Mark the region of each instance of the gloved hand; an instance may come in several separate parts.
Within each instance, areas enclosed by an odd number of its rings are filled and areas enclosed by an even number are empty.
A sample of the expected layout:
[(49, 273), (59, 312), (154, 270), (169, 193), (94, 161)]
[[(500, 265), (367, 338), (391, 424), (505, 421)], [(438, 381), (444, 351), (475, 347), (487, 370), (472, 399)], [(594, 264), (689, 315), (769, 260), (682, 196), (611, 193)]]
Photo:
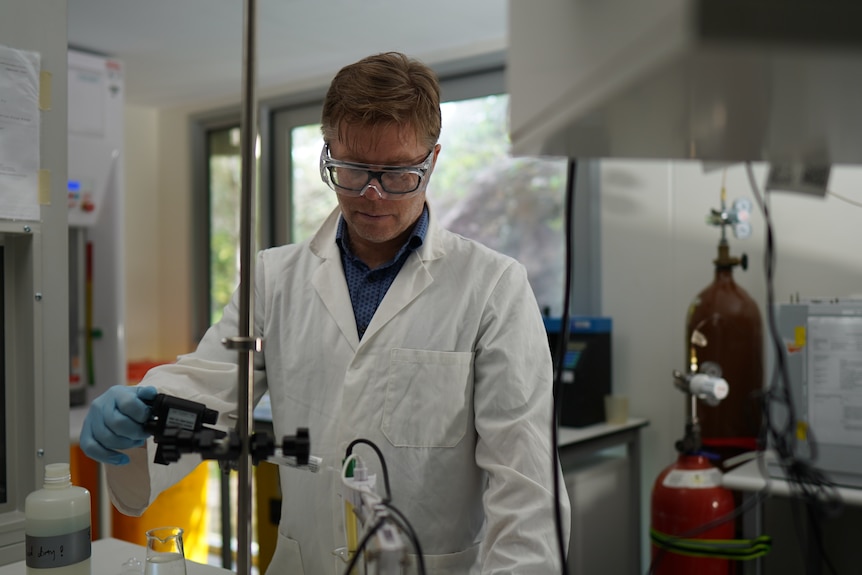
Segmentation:
[(145, 431), (143, 426), (149, 415), (149, 406), (141, 400), (153, 400), (159, 392), (152, 386), (136, 387), (115, 385), (94, 400), (86, 416), (80, 437), (79, 445), (86, 455), (95, 460), (114, 465), (124, 465), (130, 462), (129, 456), (118, 451), (144, 445), (146, 440), (151, 434)]

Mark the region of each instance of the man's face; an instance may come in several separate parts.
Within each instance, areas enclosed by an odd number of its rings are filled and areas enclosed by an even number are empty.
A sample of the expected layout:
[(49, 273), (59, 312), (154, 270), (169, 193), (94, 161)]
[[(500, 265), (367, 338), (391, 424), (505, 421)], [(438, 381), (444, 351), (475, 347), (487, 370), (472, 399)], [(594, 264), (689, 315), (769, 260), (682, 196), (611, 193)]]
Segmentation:
[[(382, 189), (376, 178), (362, 196), (354, 197), (337, 194), (339, 204), (349, 232), (351, 248), (356, 255), (370, 266), (375, 267), (391, 259), (403, 244), (423, 210), (425, 199), (425, 190), (431, 169), (425, 177), (418, 193), (402, 199), (382, 199), (376, 189)], [(350, 127), (345, 130), (343, 140), (330, 142), (330, 155), (337, 160), (362, 163), (374, 166), (411, 166), (423, 162), (430, 150), (418, 141), (412, 129), (395, 126), (387, 126), (369, 130), (358, 127)], [(434, 150), (434, 163), (440, 148), (439, 143)]]

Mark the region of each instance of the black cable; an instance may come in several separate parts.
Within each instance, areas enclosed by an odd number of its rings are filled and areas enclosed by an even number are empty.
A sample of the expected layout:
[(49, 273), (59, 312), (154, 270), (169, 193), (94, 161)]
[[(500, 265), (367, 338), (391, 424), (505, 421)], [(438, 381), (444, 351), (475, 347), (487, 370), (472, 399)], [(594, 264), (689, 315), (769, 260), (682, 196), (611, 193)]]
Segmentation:
[(564, 249), (565, 259), (563, 310), (561, 320), (560, 334), (555, 353), (552, 410), (552, 467), (555, 526), (561, 564), (562, 574), (567, 575), (567, 550), (565, 542), (560, 503), (560, 489), (558, 441), (558, 418), (560, 403), (560, 385), (567, 345), (570, 333), (570, 305), (572, 274), (572, 259), (573, 229), (572, 214), (577, 172), (577, 161), (570, 158), (568, 162), (568, 173), (564, 206), (565, 220), (565, 245)]
[(817, 549), (820, 550), (819, 557), (822, 561), (824, 561), (832, 574), (837, 575), (837, 570), (831, 559), (825, 551), (825, 546), (823, 541), (822, 524), (819, 517), (817, 517), (813, 514), (821, 512), (819, 509), (813, 509), (809, 508), (809, 512), (812, 516), (811, 521), (813, 527)]
[[(381, 450), (374, 442), (363, 438), (357, 438), (348, 445), (345, 457), (349, 457), (357, 444), (364, 444), (370, 446), (376, 453), (380, 462), (385, 485), (386, 496), (380, 503), (390, 510), (399, 518), (401, 522), (393, 520), (408, 537), (416, 553), (419, 571), (420, 575), (426, 575), (424, 556), (419, 539), (414, 529), (405, 515), (391, 503), (391, 492), (387, 465)], [(351, 564), (345, 573), (349, 574), (357, 558), (375, 532), (379, 529), (386, 518), (381, 518), (366, 535), (351, 560)]]
[(351, 455), (354, 446), (361, 443), (370, 446), (376, 453), (380, 462), (385, 486), (386, 496), (383, 501), (385, 503), (391, 502), (391, 491), (388, 470), (385, 459), (379, 447), (371, 441), (363, 438), (357, 438), (349, 444), (346, 450), (346, 457)]
[[(775, 259), (775, 245), (769, 204), (757, 185), (750, 162), (746, 162), (746, 170), (752, 193), (764, 217), (766, 236), (766, 247), (764, 257), (764, 266), (766, 278), (767, 310), (769, 333), (775, 359), (775, 368), (772, 375), (769, 389), (764, 395), (763, 412), (766, 435), (777, 455), (792, 494), (796, 494), (808, 507), (815, 535), (815, 541), (819, 555), (824, 559), (832, 573), (836, 573), (832, 563), (826, 554), (820, 535), (819, 514), (834, 515), (841, 512), (843, 504), (836, 485), (811, 463), (817, 459), (817, 443), (815, 434), (809, 427), (806, 431), (806, 443), (808, 447), (808, 456), (805, 461), (799, 457), (797, 435), (798, 420), (791, 389), (784, 347), (775, 315), (774, 277)], [(776, 405), (786, 410), (786, 419), (781, 426), (775, 420), (773, 409)]]
[(385, 503), (386, 508), (393, 512), (401, 521), (394, 521), (403, 532), (407, 534), (417, 556), (419, 575), (426, 575), (424, 556), (419, 540), (412, 526), (404, 514), (390, 503)]

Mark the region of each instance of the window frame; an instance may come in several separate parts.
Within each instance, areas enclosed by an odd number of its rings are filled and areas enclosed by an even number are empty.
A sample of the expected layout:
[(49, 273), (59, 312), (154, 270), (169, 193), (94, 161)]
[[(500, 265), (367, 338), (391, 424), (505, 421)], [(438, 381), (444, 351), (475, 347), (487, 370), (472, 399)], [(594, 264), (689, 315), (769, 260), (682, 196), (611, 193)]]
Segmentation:
[(192, 182), (190, 239), (192, 255), (190, 268), (191, 274), (190, 286), (192, 290), (191, 305), (191, 315), (192, 337), (194, 342), (199, 342), (210, 325), (212, 298), (210, 280), (211, 267), (210, 256), (210, 207), (209, 132), (240, 126), (240, 111), (238, 107), (209, 112), (191, 118), (190, 129), (192, 171)]

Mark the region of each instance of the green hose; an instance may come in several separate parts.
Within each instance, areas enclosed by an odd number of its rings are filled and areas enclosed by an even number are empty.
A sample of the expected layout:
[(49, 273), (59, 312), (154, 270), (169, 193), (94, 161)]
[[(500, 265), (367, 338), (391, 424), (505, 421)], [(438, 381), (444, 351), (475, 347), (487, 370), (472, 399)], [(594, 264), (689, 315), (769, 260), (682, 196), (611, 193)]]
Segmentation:
[(676, 554), (691, 556), (717, 558), (742, 561), (752, 560), (766, 555), (771, 549), (771, 537), (763, 535), (753, 539), (687, 539), (666, 534), (650, 528), (650, 537), (653, 543), (660, 548)]

